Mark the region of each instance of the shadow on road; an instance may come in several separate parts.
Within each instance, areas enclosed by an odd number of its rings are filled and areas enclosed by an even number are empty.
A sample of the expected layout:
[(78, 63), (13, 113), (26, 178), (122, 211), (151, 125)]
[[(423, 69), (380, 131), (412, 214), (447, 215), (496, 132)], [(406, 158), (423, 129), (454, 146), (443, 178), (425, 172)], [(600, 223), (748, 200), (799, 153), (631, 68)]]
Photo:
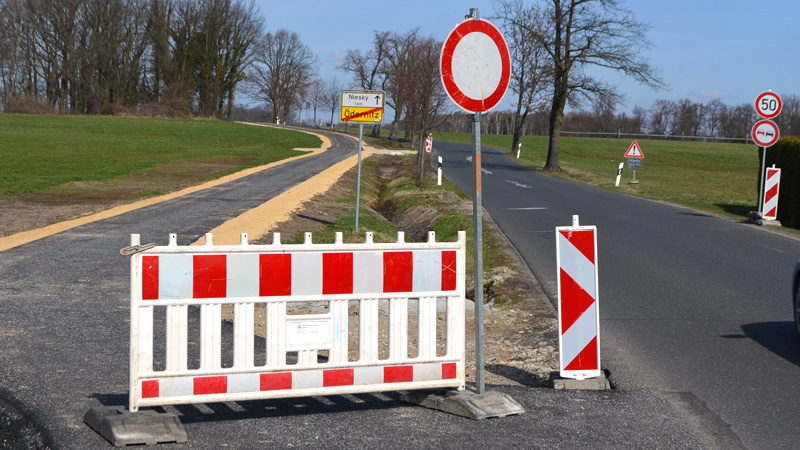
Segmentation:
[(720, 337), (731, 339), (740, 338), (750, 338), (778, 356), (800, 367), (800, 341), (795, 335), (793, 322), (789, 321), (784, 321), (780, 322), (764, 322), (742, 325), (742, 330), (745, 335), (724, 335)]
[[(381, 393), (304, 397), (270, 400), (256, 400), (237, 402), (187, 404), (164, 407), (144, 408), (164, 412), (177, 413), (182, 424), (232, 421), (246, 419), (254, 419), (298, 416), (329, 413), (336, 413), (360, 411), (373, 411), (414, 406), (401, 402), (400, 398), (404, 392), (386, 392)], [(127, 394), (95, 394), (91, 396), (105, 406), (127, 405), (128, 401)]]

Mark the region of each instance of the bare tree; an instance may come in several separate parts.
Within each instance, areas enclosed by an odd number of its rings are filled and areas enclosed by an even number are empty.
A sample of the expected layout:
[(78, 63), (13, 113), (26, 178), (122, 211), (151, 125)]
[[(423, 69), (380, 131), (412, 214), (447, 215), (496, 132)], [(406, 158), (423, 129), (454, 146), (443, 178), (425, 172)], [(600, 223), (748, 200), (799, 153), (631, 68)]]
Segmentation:
[(782, 95), (782, 104), (783, 104), (781, 113), (776, 117), (774, 119), (779, 127), (781, 135), (786, 136), (800, 136), (800, 96), (794, 94)]
[(519, 145), (526, 119), (530, 113), (541, 108), (550, 92), (547, 88), (552, 76), (552, 62), (548, 57), (547, 51), (536, 36), (547, 34), (547, 21), (538, 6), (526, 7), (522, 0), (508, 0), (496, 3), (495, 10), (503, 24), (504, 34), (508, 41), (512, 66), (510, 86), (515, 96), (511, 152), (515, 151)]
[(426, 38), (419, 38), (414, 40), (414, 46), (410, 49), (414, 56), (403, 70), (402, 77), (398, 79), (403, 81), (402, 92), (407, 96), (404, 102), (405, 112), (405, 126), (412, 134), (417, 140), (418, 152), (417, 160), (418, 164), (419, 186), (424, 187), (425, 152), (424, 147), (424, 141), (429, 132), (438, 124), (449, 103), (445, 92), (440, 80), (439, 61), (442, 43), (431, 36)]
[(720, 133), (723, 137), (734, 138), (748, 138), (753, 124), (757, 121), (758, 117), (753, 104), (743, 104), (736, 106), (729, 106), (723, 109), (720, 115)]
[(698, 135), (703, 122), (704, 108), (702, 104), (694, 102), (688, 99), (684, 99), (675, 103), (673, 117), (672, 132), (674, 135), (689, 136), (694, 136)]
[(649, 115), (650, 117), (648, 129), (650, 133), (660, 135), (666, 135), (670, 134), (672, 130), (671, 126), (674, 122), (673, 118), (675, 109), (675, 104), (672, 100), (659, 99), (651, 106)]
[[(420, 39), (418, 29), (414, 29), (404, 34), (392, 33), (388, 39), (388, 54), (383, 66), (382, 71), (386, 77), (385, 85), (386, 97), (386, 102), (395, 112), (395, 119), (391, 125), (389, 138), (394, 139), (397, 134), (397, 124), (403, 120), (406, 112), (405, 102), (411, 98), (411, 79), (415, 76), (414, 71), (415, 49)], [(406, 139), (410, 138), (410, 129), (406, 126)]]
[[(200, 15), (198, 35), (194, 46), (198, 53), (195, 59), (194, 76), (200, 114), (207, 117), (215, 116), (222, 118), (223, 112), (229, 117), (236, 87), (245, 77), (244, 71), (252, 59), (252, 48), (256, 40), (263, 32), (263, 20), (258, 16), (252, 1), (247, 5), (238, 1), (224, 0), (202, 0), (198, 11)], [(227, 108), (223, 107), (227, 101)]]
[(647, 26), (635, 20), (631, 12), (621, 6), (618, 0), (548, 0), (547, 16), (552, 26), (536, 37), (547, 50), (553, 63), (553, 93), (550, 116), (548, 156), (544, 170), (559, 170), (559, 138), (566, 104), (569, 98), (578, 95), (589, 97), (605, 97), (618, 100), (620, 96), (613, 87), (591, 76), (587, 70), (593, 66), (610, 69), (623, 73), (637, 81), (654, 88), (663, 87), (663, 82), (657, 75), (655, 70), (643, 56), (643, 51), (651, 46), (645, 35)]
[(281, 29), (274, 33), (268, 31), (257, 44), (253, 66), (249, 73), (248, 78), (251, 83), (250, 95), (265, 101), (272, 109), (276, 121), (288, 118), (291, 108), (298, 103), (298, 97), (300, 93), (311, 81), (316, 71), (317, 59), (311, 49), (301, 42), (300, 38), (296, 33)]
[(324, 90), (320, 99), (320, 106), (326, 109), (326, 111), (330, 111), (330, 126), (333, 130), (335, 113), (340, 106), (342, 87), (335, 77), (331, 81), (324, 86)]
[(725, 106), (720, 99), (713, 99), (707, 103), (704, 109), (705, 115), (706, 130), (709, 136), (716, 136), (718, 132), (719, 127), (720, 115)]

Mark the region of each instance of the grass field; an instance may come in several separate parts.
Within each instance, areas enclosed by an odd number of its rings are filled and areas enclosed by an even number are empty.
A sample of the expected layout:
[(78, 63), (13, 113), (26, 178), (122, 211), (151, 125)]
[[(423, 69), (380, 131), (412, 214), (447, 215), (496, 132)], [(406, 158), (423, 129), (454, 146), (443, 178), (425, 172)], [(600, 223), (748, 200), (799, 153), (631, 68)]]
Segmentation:
[[(552, 175), (581, 183), (652, 199), (672, 202), (711, 212), (745, 218), (748, 212), (757, 210), (759, 159), (759, 148), (754, 145), (723, 143), (671, 141), (637, 139), (644, 156), (642, 169), (636, 171), (637, 184), (627, 184), (633, 177), (633, 170), (628, 168), (624, 154), (633, 140), (626, 139), (579, 138), (561, 137), (560, 162), (563, 172)], [(548, 137), (526, 136), (522, 140), (520, 162), (539, 171), (546, 163)], [(483, 134), (481, 138), (482, 144), (509, 152), (512, 140), (510, 136)], [(435, 139), (470, 143), (470, 134), (438, 133), (433, 135)], [(625, 163), (619, 188), (614, 186), (619, 163)]]
[[(321, 140), (311, 135), (263, 127), (258, 127), (215, 120), (194, 120), (126, 118), (87, 116), (44, 116), (0, 114), (0, 197), (12, 194), (38, 191), (69, 182), (107, 180), (136, 172), (142, 172), (167, 163), (179, 161), (205, 162), (242, 168), (263, 164), (298, 155), (291, 149), (319, 147)], [(207, 176), (199, 175), (200, 180), (221, 176), (225, 173), (214, 173)]]
[[(131, 173), (170, 170), (174, 162), (208, 163), (228, 167), (229, 172), (297, 155), (292, 148), (319, 147), (320, 141), (311, 135), (213, 120), (148, 119), (87, 116), (39, 116), (0, 114), (0, 197), (12, 194), (38, 191), (76, 181), (111, 180)], [(642, 169), (636, 171), (637, 186), (627, 184), (634, 175), (626, 163), (620, 187), (614, 186), (618, 166), (631, 141), (627, 139), (567, 138), (561, 140), (560, 164), (564, 171), (553, 175), (582, 183), (648, 198), (673, 202), (716, 213), (742, 217), (756, 208), (758, 194), (757, 179), (759, 168), (758, 149), (756, 145), (649, 140), (638, 141), (645, 156)], [(546, 163), (547, 137), (525, 136), (522, 141), (521, 162), (537, 171)], [(511, 136), (483, 134), (481, 143), (506, 151), (511, 147)], [(435, 133), (434, 139), (470, 142), (470, 134)], [(226, 173), (198, 174), (198, 181), (218, 177)]]

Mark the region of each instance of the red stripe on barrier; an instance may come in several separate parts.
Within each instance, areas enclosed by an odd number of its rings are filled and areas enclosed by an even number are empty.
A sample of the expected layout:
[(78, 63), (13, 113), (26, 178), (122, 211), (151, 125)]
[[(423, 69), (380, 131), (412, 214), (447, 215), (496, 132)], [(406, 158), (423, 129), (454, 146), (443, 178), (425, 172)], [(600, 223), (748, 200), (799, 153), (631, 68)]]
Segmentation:
[(769, 168), (767, 168), (767, 180), (769, 180), (779, 173), (780, 173), (780, 171), (775, 169)]
[(413, 252), (384, 252), (384, 264), (383, 293), (398, 292), (410, 292), (413, 288)]
[(193, 255), (193, 298), (223, 298), (227, 296), (227, 257), (224, 255)]
[(457, 285), (457, 260), (455, 251), (442, 251), (442, 255), (441, 290), (444, 291), (448, 291), (455, 290)]
[(595, 336), (590, 342), (563, 370), (596, 370), (599, 368), (598, 357), (598, 350), (597, 337)]
[(765, 197), (765, 203), (773, 199), (778, 193), (778, 186), (777, 184), (773, 186), (766, 192)]
[(221, 394), (227, 393), (227, 376), (214, 376), (212, 377), (198, 377), (193, 379), (193, 395), (198, 395)]
[(560, 231), (563, 236), (594, 265), (595, 263), (594, 244), (595, 242), (593, 230), (569, 230), (565, 231)]
[(160, 396), (159, 381), (157, 380), (146, 380), (142, 382), (142, 398), (157, 398)]
[(344, 386), (354, 385), (354, 369), (340, 369), (336, 370), (323, 370), (323, 387)]
[(292, 373), (290, 372), (283, 373), (261, 374), (260, 377), (260, 390), (263, 391), (292, 389)]
[(566, 273), (563, 269), (559, 268), (560, 272), (561, 296), (562, 300), (560, 304), (562, 312), (561, 313), (562, 327), (561, 331), (562, 335), (568, 330), (595, 301), (585, 290)]
[(409, 366), (398, 366), (384, 367), (384, 383), (409, 382), (413, 382), (413, 366), (407, 365)]
[(453, 379), (457, 378), (457, 367), (456, 363), (443, 363), (442, 366), (442, 380), (449, 379)]
[(291, 295), (291, 253), (283, 254), (263, 254), (259, 255), (259, 296), (276, 296)]
[(142, 256), (142, 300), (157, 300), (159, 297), (159, 256)]
[(323, 294), (353, 294), (353, 253), (323, 253)]

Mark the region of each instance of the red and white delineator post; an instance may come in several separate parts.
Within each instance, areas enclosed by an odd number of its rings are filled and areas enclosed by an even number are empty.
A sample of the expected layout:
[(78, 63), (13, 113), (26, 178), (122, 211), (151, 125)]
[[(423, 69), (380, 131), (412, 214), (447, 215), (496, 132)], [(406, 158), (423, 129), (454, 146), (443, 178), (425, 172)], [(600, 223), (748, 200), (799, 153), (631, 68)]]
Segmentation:
[(560, 377), (582, 380), (601, 376), (599, 336), (598, 281), (597, 258), (597, 230), (595, 226), (579, 226), (578, 216), (573, 216), (573, 227), (556, 227), (558, 303), (560, 362)]
[[(465, 232), (459, 232), (458, 242), (438, 243), (431, 231), (427, 243), (405, 243), (401, 232), (396, 243), (373, 243), (369, 232), (365, 244), (344, 244), (339, 232), (333, 245), (312, 244), (309, 232), (304, 244), (284, 245), (276, 233), (272, 245), (248, 245), (246, 233), (238, 246), (214, 246), (208, 233), (205, 246), (179, 246), (173, 233), (167, 246), (139, 246), (139, 235), (131, 235), (131, 249), (151, 248), (131, 256), (130, 411), (151, 406), (451, 387), (465, 389)], [(359, 314), (357, 358), (349, 350), (349, 302)], [(381, 347), (379, 337), (379, 311), (384, 306), (388, 311), (388, 348)], [(256, 312), (265, 315), (262, 338), (256, 336)], [(410, 329), (409, 307), (417, 305), (417, 330)], [(223, 311), (233, 310), (232, 329), (222, 326)], [(437, 331), (437, 319), (444, 319), (446, 329)], [(437, 312), (437, 300), (447, 307)], [(408, 335), (416, 330), (416, 344)], [(437, 346), (437, 341), (445, 341), (444, 348)], [(259, 345), (265, 354), (256, 355)]]
[(777, 220), (777, 212), (779, 193), (781, 169), (777, 168), (774, 166), (766, 169), (766, 173), (764, 191), (764, 196), (762, 208), (763, 213), (762, 218), (769, 220)]

